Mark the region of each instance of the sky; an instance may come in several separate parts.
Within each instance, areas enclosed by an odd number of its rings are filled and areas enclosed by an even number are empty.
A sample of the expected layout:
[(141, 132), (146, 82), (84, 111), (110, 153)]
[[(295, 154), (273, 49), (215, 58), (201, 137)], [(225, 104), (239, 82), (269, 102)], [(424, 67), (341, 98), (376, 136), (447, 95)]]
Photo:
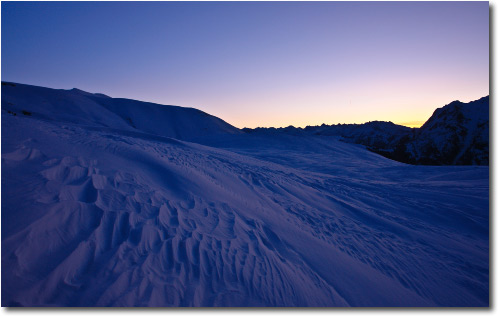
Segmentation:
[(78, 88), (90, 92), (163, 104), (193, 107), (219, 117), (237, 127), (276, 127), (347, 123), (362, 123), (375, 120), (389, 121), (409, 126), (419, 126), (431, 116), (435, 109), (456, 100), (467, 102), (489, 95), (489, 2), (186, 2), (1, 2), (1, 80), (64, 89)]

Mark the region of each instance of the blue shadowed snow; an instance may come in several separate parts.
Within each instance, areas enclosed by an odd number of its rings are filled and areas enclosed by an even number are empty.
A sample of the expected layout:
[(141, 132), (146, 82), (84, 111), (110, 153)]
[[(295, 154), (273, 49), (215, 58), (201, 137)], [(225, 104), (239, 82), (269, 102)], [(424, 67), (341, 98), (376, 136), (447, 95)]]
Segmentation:
[(412, 166), (389, 160), (366, 150), (362, 146), (344, 143), (334, 137), (291, 135), (252, 135), (243, 133), (221, 120), (196, 110), (105, 97), (78, 91), (55, 90), (16, 84), (2, 87), (2, 306), (463, 306), (489, 306), (489, 168), (482, 166)]

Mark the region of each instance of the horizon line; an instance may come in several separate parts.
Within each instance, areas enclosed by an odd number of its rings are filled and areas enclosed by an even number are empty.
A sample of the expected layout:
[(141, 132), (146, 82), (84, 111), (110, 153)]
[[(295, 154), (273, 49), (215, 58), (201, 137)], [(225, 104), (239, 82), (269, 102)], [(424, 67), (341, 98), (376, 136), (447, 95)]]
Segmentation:
[[(36, 87), (57, 90), (62, 90), (67, 91), (76, 90), (95, 95), (103, 95), (107, 97), (118, 99), (126, 99), (140, 102), (149, 103), (166, 106), (173, 106), (185, 108), (192, 108), (203, 112), (216, 117), (237, 128), (241, 130), (244, 129), (271, 128), (277, 129), (290, 127), (299, 128), (303, 129), (307, 127), (326, 125), (332, 126), (341, 124), (342, 125), (354, 124), (358, 125), (362, 125), (371, 122), (385, 122), (392, 123), (396, 125), (404, 126), (410, 128), (420, 128), (430, 117), (424, 121), (420, 121), (396, 122), (384, 120), (375, 120), (365, 121), (361, 123), (357, 122), (341, 123), (334, 123), (328, 124), (324, 122), (320, 124), (313, 125), (309, 124), (305, 126), (292, 124), (285, 126), (274, 126), (238, 127), (222, 118), (212, 114), (194, 106), (175, 105), (173, 104), (159, 103), (152, 101), (148, 101), (131, 98), (116, 97), (110, 96), (106, 93), (100, 92), (89, 92), (75, 87), (71, 88), (56, 88), (31, 84), (29, 84), (12, 81), (1, 80), (1, 83), (7, 83), (23, 85)], [(489, 94), (487, 95), (468, 102), (473, 102), (485, 97), (489, 97)], [(456, 101), (463, 102), (458, 100), (452, 100), (452, 101), (442, 106), (442, 107)], [(435, 110), (441, 107), (436, 107)]]

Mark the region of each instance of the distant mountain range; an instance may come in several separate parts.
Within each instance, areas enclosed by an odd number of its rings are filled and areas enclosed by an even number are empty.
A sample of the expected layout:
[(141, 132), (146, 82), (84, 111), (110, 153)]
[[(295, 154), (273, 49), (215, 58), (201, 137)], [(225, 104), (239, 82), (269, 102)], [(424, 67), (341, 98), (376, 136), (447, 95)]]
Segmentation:
[(232, 134), (275, 134), (329, 136), (339, 137), (346, 142), (364, 145), (367, 149), (390, 159), (410, 164), (433, 165), (489, 165), (489, 96), (467, 103), (456, 101), (436, 110), (421, 128), (410, 128), (389, 122), (375, 121), (362, 124), (348, 124), (309, 126), (303, 129), (291, 126), (284, 128), (273, 128), (239, 129), (218, 118), (197, 109), (168, 105), (163, 105), (121, 98), (112, 98), (100, 93), (90, 93), (77, 89), (66, 90), (46, 88), (16, 83), (2, 82), (2, 110), (15, 114), (30, 115), (42, 119), (116, 129), (133, 133), (144, 133), (184, 140), (197, 142), (208, 136)]
[(362, 124), (347, 124), (312, 126), (308, 126), (304, 129), (291, 126), (284, 128), (269, 128), (243, 129), (248, 133), (285, 133), (299, 135), (306, 134), (328, 136), (339, 136), (346, 142), (364, 145), (370, 150), (391, 159), (409, 164), (432, 165), (489, 165), (489, 95), (478, 100), (467, 103), (456, 101), (436, 110), (421, 128), (410, 128), (389, 122), (375, 121)]

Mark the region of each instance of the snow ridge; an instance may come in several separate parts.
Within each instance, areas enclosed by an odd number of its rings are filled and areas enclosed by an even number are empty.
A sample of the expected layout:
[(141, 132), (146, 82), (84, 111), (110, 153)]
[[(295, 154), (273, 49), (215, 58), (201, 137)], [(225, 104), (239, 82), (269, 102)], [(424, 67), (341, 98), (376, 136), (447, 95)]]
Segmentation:
[(70, 90), (59, 90), (14, 83), (2, 82), (2, 109), (15, 113), (26, 112), (35, 117), (48, 120), (93, 126), (114, 128), (127, 131), (137, 131), (167, 137), (185, 140), (190, 140), (205, 134), (241, 133), (238, 129), (218, 118), (196, 109), (168, 105), (164, 105), (119, 98), (112, 98), (102, 94), (93, 94), (75, 88)]

